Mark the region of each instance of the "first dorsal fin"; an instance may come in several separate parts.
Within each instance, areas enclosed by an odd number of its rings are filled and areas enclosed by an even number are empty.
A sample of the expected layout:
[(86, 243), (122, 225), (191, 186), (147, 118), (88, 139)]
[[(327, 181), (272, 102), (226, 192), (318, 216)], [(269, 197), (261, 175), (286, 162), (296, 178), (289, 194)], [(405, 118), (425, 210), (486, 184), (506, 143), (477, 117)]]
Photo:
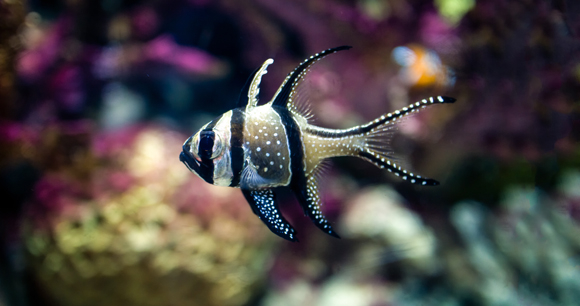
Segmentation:
[(274, 96), (271, 102), (273, 106), (277, 106), (286, 107), (292, 103), (292, 99), (295, 93), (296, 88), (307, 72), (310, 67), (316, 62), (326, 56), (330, 54), (338, 52), (338, 51), (347, 50), (351, 48), (351, 46), (341, 46), (334, 48), (328, 49), (312, 56), (304, 61), (290, 73), (288, 75)]
[(262, 76), (267, 73), (267, 66), (273, 63), (273, 59), (270, 58), (263, 63), (261, 67), (255, 70), (246, 82), (241, 92), (240, 97), (237, 104), (237, 107), (242, 107), (249, 108), (254, 107), (258, 104), (259, 84), (260, 86)]
[(249, 90), (253, 79), (256, 74), (260, 69), (260, 67), (253, 72), (247, 80), (242, 89), (237, 103), (235, 108), (240, 108), (244, 107), (245, 108), (248, 104), (249, 100), (248, 95)]

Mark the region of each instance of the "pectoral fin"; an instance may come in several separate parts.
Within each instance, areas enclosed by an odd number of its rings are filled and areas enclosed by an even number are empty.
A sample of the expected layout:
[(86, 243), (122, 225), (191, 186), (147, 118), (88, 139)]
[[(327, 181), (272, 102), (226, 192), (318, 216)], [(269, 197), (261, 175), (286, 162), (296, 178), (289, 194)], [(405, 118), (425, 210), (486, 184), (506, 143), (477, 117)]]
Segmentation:
[(259, 173), (255, 166), (250, 161), (241, 173), (240, 184), (241, 189), (254, 190), (266, 187), (272, 187), (273, 183), (271, 179), (266, 178), (259, 174)]
[(272, 232), (281, 237), (290, 241), (299, 241), (296, 237), (294, 228), (288, 223), (282, 215), (278, 207), (278, 204), (276, 200), (274, 191), (272, 189), (256, 190), (248, 190), (242, 189), (243, 194), (250, 205), (253, 211), (268, 227)]

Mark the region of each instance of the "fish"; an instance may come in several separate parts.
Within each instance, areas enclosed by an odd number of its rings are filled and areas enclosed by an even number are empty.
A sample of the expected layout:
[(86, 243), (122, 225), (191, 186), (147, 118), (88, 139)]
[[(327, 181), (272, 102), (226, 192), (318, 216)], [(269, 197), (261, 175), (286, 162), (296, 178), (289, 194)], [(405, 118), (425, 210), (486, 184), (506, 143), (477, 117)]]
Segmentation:
[(453, 70), (447, 66), (443, 64), (438, 54), (434, 51), (419, 45), (412, 44), (408, 46), (399, 46), (393, 49), (392, 53), (392, 57), (395, 62), (401, 66), (398, 76), (407, 86), (420, 88), (423, 87), (449, 87), (455, 85), (455, 76)]
[(390, 113), (384, 114), (370, 122), (347, 129), (334, 129), (319, 127), (310, 123), (309, 115), (295, 102), (298, 98), (298, 88), (313, 64), (330, 54), (348, 49), (352, 46), (339, 46), (310, 56), (289, 73), (270, 101), (258, 106), (258, 98), (261, 80), (274, 60), (270, 58), (254, 71), (244, 86), (236, 107), (220, 115), (206, 124), (184, 142), (180, 158), (187, 168), (206, 182), (214, 185), (240, 188), (252, 210), (273, 233), (289, 241), (298, 241), (296, 231), (281, 213), (277, 197), (280, 187), (290, 189), (296, 197), (305, 214), (320, 230), (333, 237), (340, 238), (320, 209), (322, 204), (318, 184), (321, 177), (321, 163), (328, 158), (340, 156), (354, 156), (368, 161), (411, 183), (426, 186), (440, 185), (438, 181), (415, 174), (401, 167), (387, 145), (394, 126), (406, 117), (424, 108), (437, 104), (454, 103), (454, 98), (439, 96), (427, 98)]

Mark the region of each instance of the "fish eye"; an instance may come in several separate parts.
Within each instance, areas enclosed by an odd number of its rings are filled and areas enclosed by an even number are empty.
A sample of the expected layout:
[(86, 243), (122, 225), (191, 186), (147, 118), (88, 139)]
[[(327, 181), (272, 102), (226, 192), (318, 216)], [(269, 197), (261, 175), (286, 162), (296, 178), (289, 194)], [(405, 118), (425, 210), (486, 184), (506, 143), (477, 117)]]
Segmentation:
[(218, 157), (221, 156), (223, 149), (223, 142), (220, 137), (219, 134), (215, 134), (215, 137), (213, 150), (211, 158), (213, 159)]
[(213, 159), (221, 155), (223, 148), (223, 143), (219, 135), (212, 131), (202, 131), (199, 135), (198, 151), (197, 154), (201, 159)]

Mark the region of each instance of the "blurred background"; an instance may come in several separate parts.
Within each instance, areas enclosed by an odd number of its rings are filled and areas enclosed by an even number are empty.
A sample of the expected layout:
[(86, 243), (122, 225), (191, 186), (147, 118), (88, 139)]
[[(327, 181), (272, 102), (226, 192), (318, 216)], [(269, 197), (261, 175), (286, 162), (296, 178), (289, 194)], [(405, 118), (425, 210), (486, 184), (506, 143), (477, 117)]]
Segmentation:
[[(0, 10), (0, 306), (55, 305), (209, 305), (246, 306), (577, 305), (580, 294), (580, 2), (573, 0), (316, 0), (211, 0), (93, 0), (2, 0)], [(177, 159), (184, 140), (209, 120), (233, 107), (249, 74), (269, 57), (276, 59), (261, 83), (261, 101), (268, 101), (288, 72), (309, 55), (340, 45), (352, 45), (353, 49), (332, 55), (314, 66), (305, 83), (317, 126), (345, 129), (434, 94), (458, 98), (455, 104), (433, 107), (405, 121), (392, 141), (395, 152), (416, 172), (440, 180), (441, 186), (429, 188), (409, 184), (354, 157), (333, 159), (321, 183), (323, 210), (343, 239), (327, 236), (310, 224), (289, 192), (281, 200), (282, 210), (298, 231), (299, 243), (289, 243), (274, 235), (253, 214), (238, 189), (210, 186), (188, 171)]]

